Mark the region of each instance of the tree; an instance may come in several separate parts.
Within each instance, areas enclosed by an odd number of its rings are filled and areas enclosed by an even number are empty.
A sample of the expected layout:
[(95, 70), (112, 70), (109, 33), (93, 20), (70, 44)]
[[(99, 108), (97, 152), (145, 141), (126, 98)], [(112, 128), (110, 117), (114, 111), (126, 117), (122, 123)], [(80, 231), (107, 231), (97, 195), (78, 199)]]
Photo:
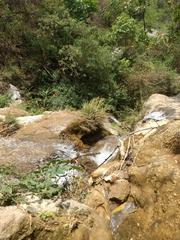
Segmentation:
[(97, 0), (64, 0), (65, 4), (69, 10), (69, 11), (71, 15), (79, 20), (83, 20), (87, 19), (90, 15), (91, 14), (96, 10), (97, 6)]
[(135, 39), (136, 29), (135, 20), (127, 15), (128, 14), (121, 14), (116, 20), (112, 27), (112, 35), (115, 40), (116, 40), (119, 45), (127, 46), (129, 42), (133, 41)]

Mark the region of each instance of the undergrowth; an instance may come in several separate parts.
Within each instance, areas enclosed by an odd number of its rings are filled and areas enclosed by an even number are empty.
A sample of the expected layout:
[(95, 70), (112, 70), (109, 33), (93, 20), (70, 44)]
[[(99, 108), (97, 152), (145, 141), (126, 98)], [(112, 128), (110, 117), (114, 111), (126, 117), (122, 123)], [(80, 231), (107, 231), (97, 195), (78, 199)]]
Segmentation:
[(41, 198), (48, 199), (52, 198), (63, 192), (67, 186), (59, 186), (58, 181), (59, 177), (64, 175), (68, 170), (72, 169), (76, 169), (81, 170), (80, 168), (73, 165), (71, 165), (69, 161), (54, 160), (48, 163), (34, 171), (26, 174), (15, 173), (17, 172), (13, 169), (8, 167), (0, 167), (0, 206), (4, 206), (9, 205), (16, 204), (23, 201), (23, 195), (27, 193), (31, 193), (37, 195)]
[(2, 108), (8, 106), (10, 102), (10, 96), (6, 94), (2, 95), (0, 93), (0, 108)]

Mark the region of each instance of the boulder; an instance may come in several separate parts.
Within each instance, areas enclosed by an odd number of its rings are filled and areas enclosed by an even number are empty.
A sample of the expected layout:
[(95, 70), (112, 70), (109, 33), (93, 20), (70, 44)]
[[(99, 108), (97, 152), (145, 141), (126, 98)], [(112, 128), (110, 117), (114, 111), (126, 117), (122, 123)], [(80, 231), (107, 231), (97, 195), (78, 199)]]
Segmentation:
[(41, 120), (44, 116), (43, 114), (39, 114), (41, 115), (26, 116), (21, 116), (16, 118), (16, 120), (19, 125), (24, 126), (37, 121)]
[(121, 166), (121, 161), (116, 161), (118, 160), (109, 162), (103, 164), (94, 171), (92, 172), (89, 180), (89, 184), (91, 185), (100, 181), (100, 182), (105, 181), (105, 182), (114, 183), (116, 180), (121, 179), (128, 179), (128, 174), (126, 170), (120, 170)]
[(168, 123), (173, 120), (177, 120), (180, 119), (180, 99), (179, 95), (178, 95), (174, 97), (169, 97), (164, 95), (158, 94), (154, 94), (150, 96), (150, 97), (144, 104), (143, 109), (140, 115), (140, 117), (143, 119), (137, 123), (135, 130), (135, 135), (142, 135), (146, 137), (148, 137), (152, 134), (156, 132), (156, 131), (159, 127)]
[(8, 91), (11, 97), (11, 100), (14, 101), (21, 100), (21, 95), (19, 89), (15, 86), (11, 84), (9, 84), (9, 90)]
[(20, 207), (26, 211), (32, 214), (34, 214), (46, 212), (57, 214), (59, 212), (59, 208), (62, 201), (61, 198), (55, 199), (57, 200), (49, 199), (41, 199), (37, 196), (30, 194), (28, 194), (22, 197), (24, 197), (24, 203), (20, 204)]
[(27, 140), (33, 141), (34, 139), (36, 141), (48, 139), (58, 139), (60, 134), (72, 124), (81, 120), (81, 115), (77, 112), (64, 111), (60, 111), (58, 112), (54, 112), (47, 114), (45, 114), (43, 118), (40, 117), (39, 121), (32, 122), (32, 123), (25, 126), (18, 131), (14, 136), (16, 139)]
[(120, 202), (118, 203), (123, 203), (128, 197), (130, 193), (130, 185), (128, 181), (124, 179), (120, 179), (122, 180), (118, 180), (114, 182), (114, 183), (110, 185), (109, 190), (109, 198), (111, 201)]
[(73, 122), (78, 122), (81, 117), (77, 112), (61, 111), (57, 112), (46, 114), (42, 117), (40, 115), (39, 120), (28, 124), (19, 129), (13, 136), (5, 138), (0, 138), (0, 165), (15, 166), (18, 170), (29, 171), (34, 169), (45, 161), (49, 159), (55, 158), (59, 158), (70, 159), (75, 157), (77, 153), (74, 148), (74, 143), (68, 140), (61, 140), (59, 136), (61, 132), (70, 126)]
[(145, 102), (144, 106), (144, 110), (146, 114), (152, 112), (163, 111), (166, 116), (167, 119), (180, 119), (180, 96), (178, 95), (174, 97), (170, 97), (160, 94), (152, 94), (149, 99)]
[(111, 230), (109, 225), (109, 221), (99, 214), (98, 214), (96, 210), (92, 209), (91, 207), (73, 200), (69, 200), (64, 203), (65, 207), (69, 213), (70, 214), (74, 214), (75, 217), (73, 231), (71, 228), (71, 233), (69, 237), (69, 239), (84, 240), (95, 240), (93, 239), (100, 240), (112, 240), (112, 235)]
[(96, 179), (101, 177), (102, 178), (111, 174), (116, 170), (119, 169), (120, 165), (120, 161), (111, 161), (113, 162), (108, 162), (103, 164), (99, 167), (93, 172), (92, 171), (91, 176), (94, 182)]
[(157, 131), (143, 141), (140, 148), (138, 142), (135, 144), (139, 146), (135, 149), (136, 156), (134, 165), (129, 168), (129, 181), (131, 185), (131, 191), (130, 196), (134, 201), (137, 208), (135, 212), (130, 214), (121, 224), (118, 230), (117, 238), (127, 240), (132, 238), (135, 240), (152, 240), (157, 239), (162, 240), (166, 239), (171, 240), (178, 240), (180, 235), (180, 229), (179, 231), (180, 221), (179, 217), (180, 213), (180, 170), (179, 165), (180, 161), (179, 144), (180, 139), (179, 137), (180, 121), (176, 120), (172, 121), (163, 126), (159, 127)]
[(85, 203), (96, 211), (98, 215), (102, 217), (108, 221), (110, 220), (110, 214), (111, 216), (110, 209), (107, 196), (107, 190), (102, 186), (97, 186), (94, 188), (92, 188), (90, 192), (87, 196), (85, 200)]
[(21, 240), (28, 236), (32, 233), (31, 224), (31, 218), (23, 211), (15, 206), (12, 206), (8, 207), (0, 207), (0, 240)]

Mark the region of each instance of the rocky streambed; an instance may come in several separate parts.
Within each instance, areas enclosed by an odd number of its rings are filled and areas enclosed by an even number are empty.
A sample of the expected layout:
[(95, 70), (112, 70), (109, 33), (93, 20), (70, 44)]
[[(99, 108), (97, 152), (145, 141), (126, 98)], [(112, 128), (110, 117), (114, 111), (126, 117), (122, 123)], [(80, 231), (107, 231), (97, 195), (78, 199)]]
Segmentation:
[[(0, 116), (2, 120), (0, 127), (3, 133), (0, 138), (0, 240), (95, 240), (131, 240), (152, 240), (159, 239), (178, 240), (180, 235), (180, 165), (180, 100), (178, 96), (170, 98), (160, 94), (156, 94), (151, 96), (145, 104), (138, 123), (133, 131), (123, 136), (119, 130), (119, 123), (108, 117), (101, 126), (88, 121), (82, 117), (80, 113), (70, 111), (48, 112), (38, 116), (29, 116), (23, 111), (14, 106), (6, 109), (0, 109)], [(19, 127), (12, 132), (7, 131), (7, 136), (3, 122), (8, 112), (14, 113)]]

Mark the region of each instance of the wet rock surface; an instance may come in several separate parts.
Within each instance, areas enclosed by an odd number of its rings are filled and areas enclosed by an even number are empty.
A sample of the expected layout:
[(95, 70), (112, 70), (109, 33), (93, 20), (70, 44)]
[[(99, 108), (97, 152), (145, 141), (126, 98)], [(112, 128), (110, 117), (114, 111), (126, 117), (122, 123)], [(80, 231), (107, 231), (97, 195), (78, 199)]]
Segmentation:
[(106, 162), (114, 160), (117, 156), (119, 152), (120, 145), (120, 141), (119, 137), (113, 136), (107, 136), (102, 140), (98, 141), (91, 149), (92, 154), (93, 153), (98, 153), (96, 154), (91, 156), (90, 159), (90, 160), (95, 162), (97, 165), (98, 166)]
[(69, 144), (64, 144), (60, 141), (57, 140), (56, 142), (51, 140), (42, 141), (38, 141), (38, 143), (35, 141), (24, 141), (14, 138), (4, 138), (0, 139), (0, 165), (7, 166), (15, 167), (18, 170), (27, 172), (32, 170), (35, 169), (40, 166), (44, 163), (54, 155), (57, 157), (67, 159), (76, 156), (76, 152), (73, 149), (73, 145)]
[(67, 142), (62, 142), (59, 137), (59, 134), (74, 121), (78, 121), (80, 117), (77, 113), (71, 112), (57, 112), (55, 113), (46, 115), (41, 119), (32, 123), (27, 124), (21, 128), (10, 137), (6, 138), (0, 137), (0, 165), (15, 166), (18, 170), (28, 171), (33, 169), (40, 165), (52, 156), (61, 157), (61, 158), (70, 159), (77, 155), (73, 147), (73, 143)]
[(154, 94), (145, 102), (144, 107), (144, 109), (146, 114), (150, 112), (159, 111), (165, 112), (164, 113), (167, 119), (180, 119), (180, 95), (178, 95), (174, 97), (169, 97), (164, 95), (158, 94)]

